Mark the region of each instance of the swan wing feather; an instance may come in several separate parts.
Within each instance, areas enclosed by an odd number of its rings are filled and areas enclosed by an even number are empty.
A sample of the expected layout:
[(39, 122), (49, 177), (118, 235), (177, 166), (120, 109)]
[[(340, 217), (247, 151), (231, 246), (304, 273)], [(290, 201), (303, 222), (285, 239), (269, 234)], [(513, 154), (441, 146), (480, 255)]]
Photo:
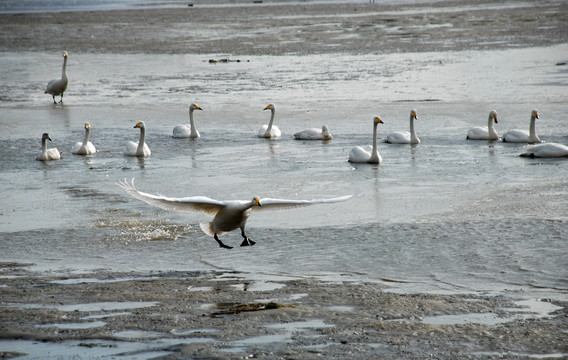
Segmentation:
[(330, 198), (321, 199), (303, 200), (279, 199), (275, 198), (264, 198), (260, 199), (261, 206), (251, 208), (254, 210), (271, 210), (311, 205), (320, 204), (333, 203), (345, 201), (350, 199), (353, 195), (347, 195), (345, 196)]

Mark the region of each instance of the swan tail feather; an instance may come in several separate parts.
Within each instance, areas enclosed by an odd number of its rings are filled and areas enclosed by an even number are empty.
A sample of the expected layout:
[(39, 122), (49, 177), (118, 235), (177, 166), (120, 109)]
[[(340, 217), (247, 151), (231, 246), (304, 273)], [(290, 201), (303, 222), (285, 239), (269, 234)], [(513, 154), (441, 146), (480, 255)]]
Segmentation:
[[(204, 233), (208, 235), (213, 236), (215, 235), (214, 227), (212, 222), (202, 222), (201, 224), (200, 222), (200, 227)], [(220, 235), (224, 232), (218, 232), (217, 235)]]

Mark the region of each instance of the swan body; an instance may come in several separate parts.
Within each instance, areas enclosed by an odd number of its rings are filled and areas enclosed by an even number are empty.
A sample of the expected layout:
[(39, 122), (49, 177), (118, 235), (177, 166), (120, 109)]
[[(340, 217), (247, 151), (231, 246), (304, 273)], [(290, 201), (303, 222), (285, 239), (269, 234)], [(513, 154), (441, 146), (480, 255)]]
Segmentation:
[(397, 132), (393, 132), (388, 134), (385, 142), (393, 144), (419, 144), (420, 140), (417, 136), (415, 132), (414, 125), (414, 120), (417, 119), (417, 114), (416, 110), (411, 110), (410, 115), (410, 132), (403, 131)]
[(377, 144), (377, 124), (384, 123), (378, 116), (373, 118), (373, 145), (359, 146), (353, 147), (349, 155), (349, 162), (358, 163), (364, 163), (379, 164), (383, 161), (378, 151)]
[(511, 130), (505, 133), (502, 138), (503, 142), (524, 143), (536, 143), (541, 142), (540, 138), (537, 136), (536, 129), (535, 120), (540, 118), (536, 109), (532, 111), (531, 116), (529, 132), (522, 130)]
[(148, 146), (145, 142), (145, 122), (141, 121), (134, 126), (134, 128), (140, 128), (140, 137), (138, 142), (128, 141), (126, 147), (124, 154), (127, 156), (134, 156), (141, 157), (150, 156), (151, 152)]
[(54, 104), (58, 104), (56, 103), (55, 96), (61, 95), (59, 103), (63, 103), (63, 94), (66, 90), (68, 85), (68, 79), (66, 71), (66, 67), (68, 54), (65, 50), (62, 55), (64, 59), (62, 70), (62, 75), (60, 79), (55, 79), (48, 82), (46, 89), (43, 93), (51, 94), (53, 98)]
[(168, 210), (185, 211), (200, 211), (214, 216), (212, 221), (200, 224), (201, 229), (207, 234), (214, 237), (221, 248), (231, 248), (219, 240), (218, 236), (225, 232), (229, 232), (236, 229), (240, 229), (243, 240), (240, 246), (250, 246), (256, 243), (249, 239), (245, 233), (245, 226), (248, 218), (252, 211), (271, 209), (286, 208), (344, 201), (349, 199), (352, 195), (334, 198), (309, 200), (292, 200), (254, 197), (252, 200), (237, 200), (221, 201), (202, 196), (198, 196), (178, 198), (167, 197), (162, 195), (155, 195), (139, 191), (134, 186), (134, 179), (129, 184), (126, 180), (117, 184), (132, 196), (149, 204), (155, 206)]
[(269, 104), (262, 110), (270, 110), (271, 112), (271, 116), (269, 124), (265, 125), (264, 125), (259, 129), (258, 133), (258, 137), (267, 138), (277, 138), (281, 136), (281, 132), (279, 128), (275, 125), (273, 125), (275, 113), (275, 108), (273, 104)]
[(539, 144), (531, 145), (526, 147), (525, 152), (520, 155), (524, 157), (539, 158), (568, 157), (568, 146), (562, 144), (556, 143), (543, 143)]
[(90, 133), (90, 124), (86, 122), (84, 126), (85, 130), (85, 136), (82, 142), (77, 142), (74, 146), (72, 152), (73, 154), (82, 155), (88, 155), (93, 154), (97, 151), (96, 150), (95, 146), (89, 141)]
[(498, 123), (496, 110), (492, 110), (489, 114), (487, 128), (481, 127), (475, 127), (469, 130), (466, 139), (473, 140), (498, 140), (499, 136), (493, 125)]
[(38, 156), (37, 155), (36, 160), (43, 161), (60, 160), (61, 158), (61, 154), (58, 150), (57, 148), (47, 148), (47, 140), (52, 141), (48, 133), (43, 133), (42, 138), (42, 150)]
[(196, 104), (191, 104), (189, 107), (189, 112), (190, 124), (180, 124), (174, 127), (172, 136), (175, 138), (191, 138), (195, 139), (200, 137), (200, 135), (196, 128), (194, 121), (193, 114), (194, 110), (204, 110)]
[(329, 130), (329, 128), (324, 124), (321, 129), (315, 128), (306, 129), (301, 131), (294, 134), (294, 138), (298, 140), (323, 140), (327, 141), (333, 139), (332, 135)]

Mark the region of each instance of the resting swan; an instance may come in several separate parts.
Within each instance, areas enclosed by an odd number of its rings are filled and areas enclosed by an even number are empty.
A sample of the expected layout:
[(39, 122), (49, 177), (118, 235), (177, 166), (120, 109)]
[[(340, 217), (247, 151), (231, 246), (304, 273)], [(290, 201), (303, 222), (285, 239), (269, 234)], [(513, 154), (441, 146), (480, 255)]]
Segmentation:
[(239, 200), (221, 201), (202, 196), (198, 196), (178, 198), (172, 198), (161, 195), (155, 195), (138, 191), (134, 186), (134, 178), (130, 183), (125, 180), (116, 184), (132, 196), (149, 204), (155, 206), (168, 210), (185, 211), (201, 211), (214, 216), (213, 221), (200, 224), (201, 229), (207, 234), (214, 237), (220, 247), (230, 249), (231, 247), (224, 244), (217, 236), (222, 234), (240, 228), (243, 241), (240, 246), (251, 246), (256, 243), (248, 238), (245, 233), (245, 228), (246, 222), (252, 210), (286, 208), (344, 201), (350, 199), (351, 195), (341, 197), (325, 199), (305, 200), (294, 200), (263, 198), (255, 197), (251, 200)]
[(368, 145), (361, 147), (362, 146), (357, 146), (352, 149), (349, 155), (349, 162), (360, 163), (366, 163), (379, 164), (382, 162), (382, 158), (379, 153), (377, 147), (377, 124), (384, 123), (378, 116), (373, 118), (373, 146)]
[(275, 125), (273, 125), (274, 118), (275, 114), (275, 108), (273, 104), (269, 104), (262, 110), (271, 110), (271, 116), (270, 121), (268, 125), (264, 125), (260, 128), (258, 133), (258, 137), (267, 138), (276, 138), (281, 136), (281, 132), (279, 128)]
[(194, 121), (193, 114), (194, 110), (204, 110), (196, 104), (191, 104), (189, 107), (189, 112), (190, 124), (180, 124), (174, 127), (172, 136), (175, 138), (199, 138), (200, 135), (196, 128)]
[(469, 130), (466, 139), (473, 140), (498, 140), (499, 136), (494, 127), (494, 123), (497, 124), (498, 122), (497, 118), (497, 114), (495, 110), (492, 110), (489, 114), (487, 128), (481, 127), (475, 127)]
[(96, 149), (94, 145), (89, 141), (90, 133), (90, 124), (86, 122), (84, 126), (85, 130), (85, 136), (82, 142), (77, 142), (74, 146), (74, 147), (72, 151), (73, 154), (82, 155), (88, 155), (92, 154), (96, 152)]
[(55, 99), (55, 96), (60, 95), (60, 103), (63, 103), (63, 94), (67, 88), (68, 84), (68, 79), (66, 71), (66, 67), (68, 54), (65, 50), (62, 55), (64, 59), (62, 70), (62, 74), (61, 79), (55, 79), (48, 82), (46, 89), (43, 93), (51, 94), (53, 98), (54, 104), (58, 104)]
[(42, 150), (40, 153), (36, 158), (36, 160), (42, 161), (59, 160), (61, 159), (61, 154), (58, 150), (57, 148), (47, 148), (47, 140), (52, 141), (48, 133), (43, 133), (42, 138)]
[(324, 124), (321, 129), (315, 128), (306, 129), (301, 131), (294, 134), (294, 138), (298, 140), (322, 140), (327, 141), (333, 138), (328, 127)]
[(563, 145), (558, 143), (543, 143), (541, 144), (530, 145), (526, 147), (525, 152), (520, 155), (524, 157), (539, 158), (545, 158), (564, 157), (568, 156), (568, 146)]
[(535, 122), (536, 119), (539, 119), (538, 111), (536, 109), (531, 112), (530, 129), (529, 133), (523, 130), (511, 130), (504, 134), (502, 138), (503, 142), (524, 143), (536, 143), (541, 142), (540, 138), (537, 136)]
[(139, 142), (136, 143), (132, 141), (127, 141), (126, 148), (124, 154), (127, 156), (134, 156), (141, 157), (150, 156), (151, 152), (148, 146), (145, 142), (145, 124), (142, 120), (133, 127), (136, 128), (140, 128), (140, 135)]
[(410, 132), (403, 131), (397, 132), (393, 132), (388, 134), (385, 140), (386, 143), (397, 144), (420, 144), (420, 139), (416, 135), (414, 127), (414, 120), (417, 119), (417, 114), (416, 110), (411, 110), (410, 115)]

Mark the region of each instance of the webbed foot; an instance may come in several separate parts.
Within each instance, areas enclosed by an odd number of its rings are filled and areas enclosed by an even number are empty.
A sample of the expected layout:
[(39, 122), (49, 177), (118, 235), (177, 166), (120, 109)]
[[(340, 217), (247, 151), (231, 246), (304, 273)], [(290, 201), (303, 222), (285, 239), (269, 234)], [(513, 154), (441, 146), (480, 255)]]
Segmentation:
[(247, 238), (244, 239), (240, 246), (252, 246), (256, 244), (257, 243), (253, 241), (247, 237)]

